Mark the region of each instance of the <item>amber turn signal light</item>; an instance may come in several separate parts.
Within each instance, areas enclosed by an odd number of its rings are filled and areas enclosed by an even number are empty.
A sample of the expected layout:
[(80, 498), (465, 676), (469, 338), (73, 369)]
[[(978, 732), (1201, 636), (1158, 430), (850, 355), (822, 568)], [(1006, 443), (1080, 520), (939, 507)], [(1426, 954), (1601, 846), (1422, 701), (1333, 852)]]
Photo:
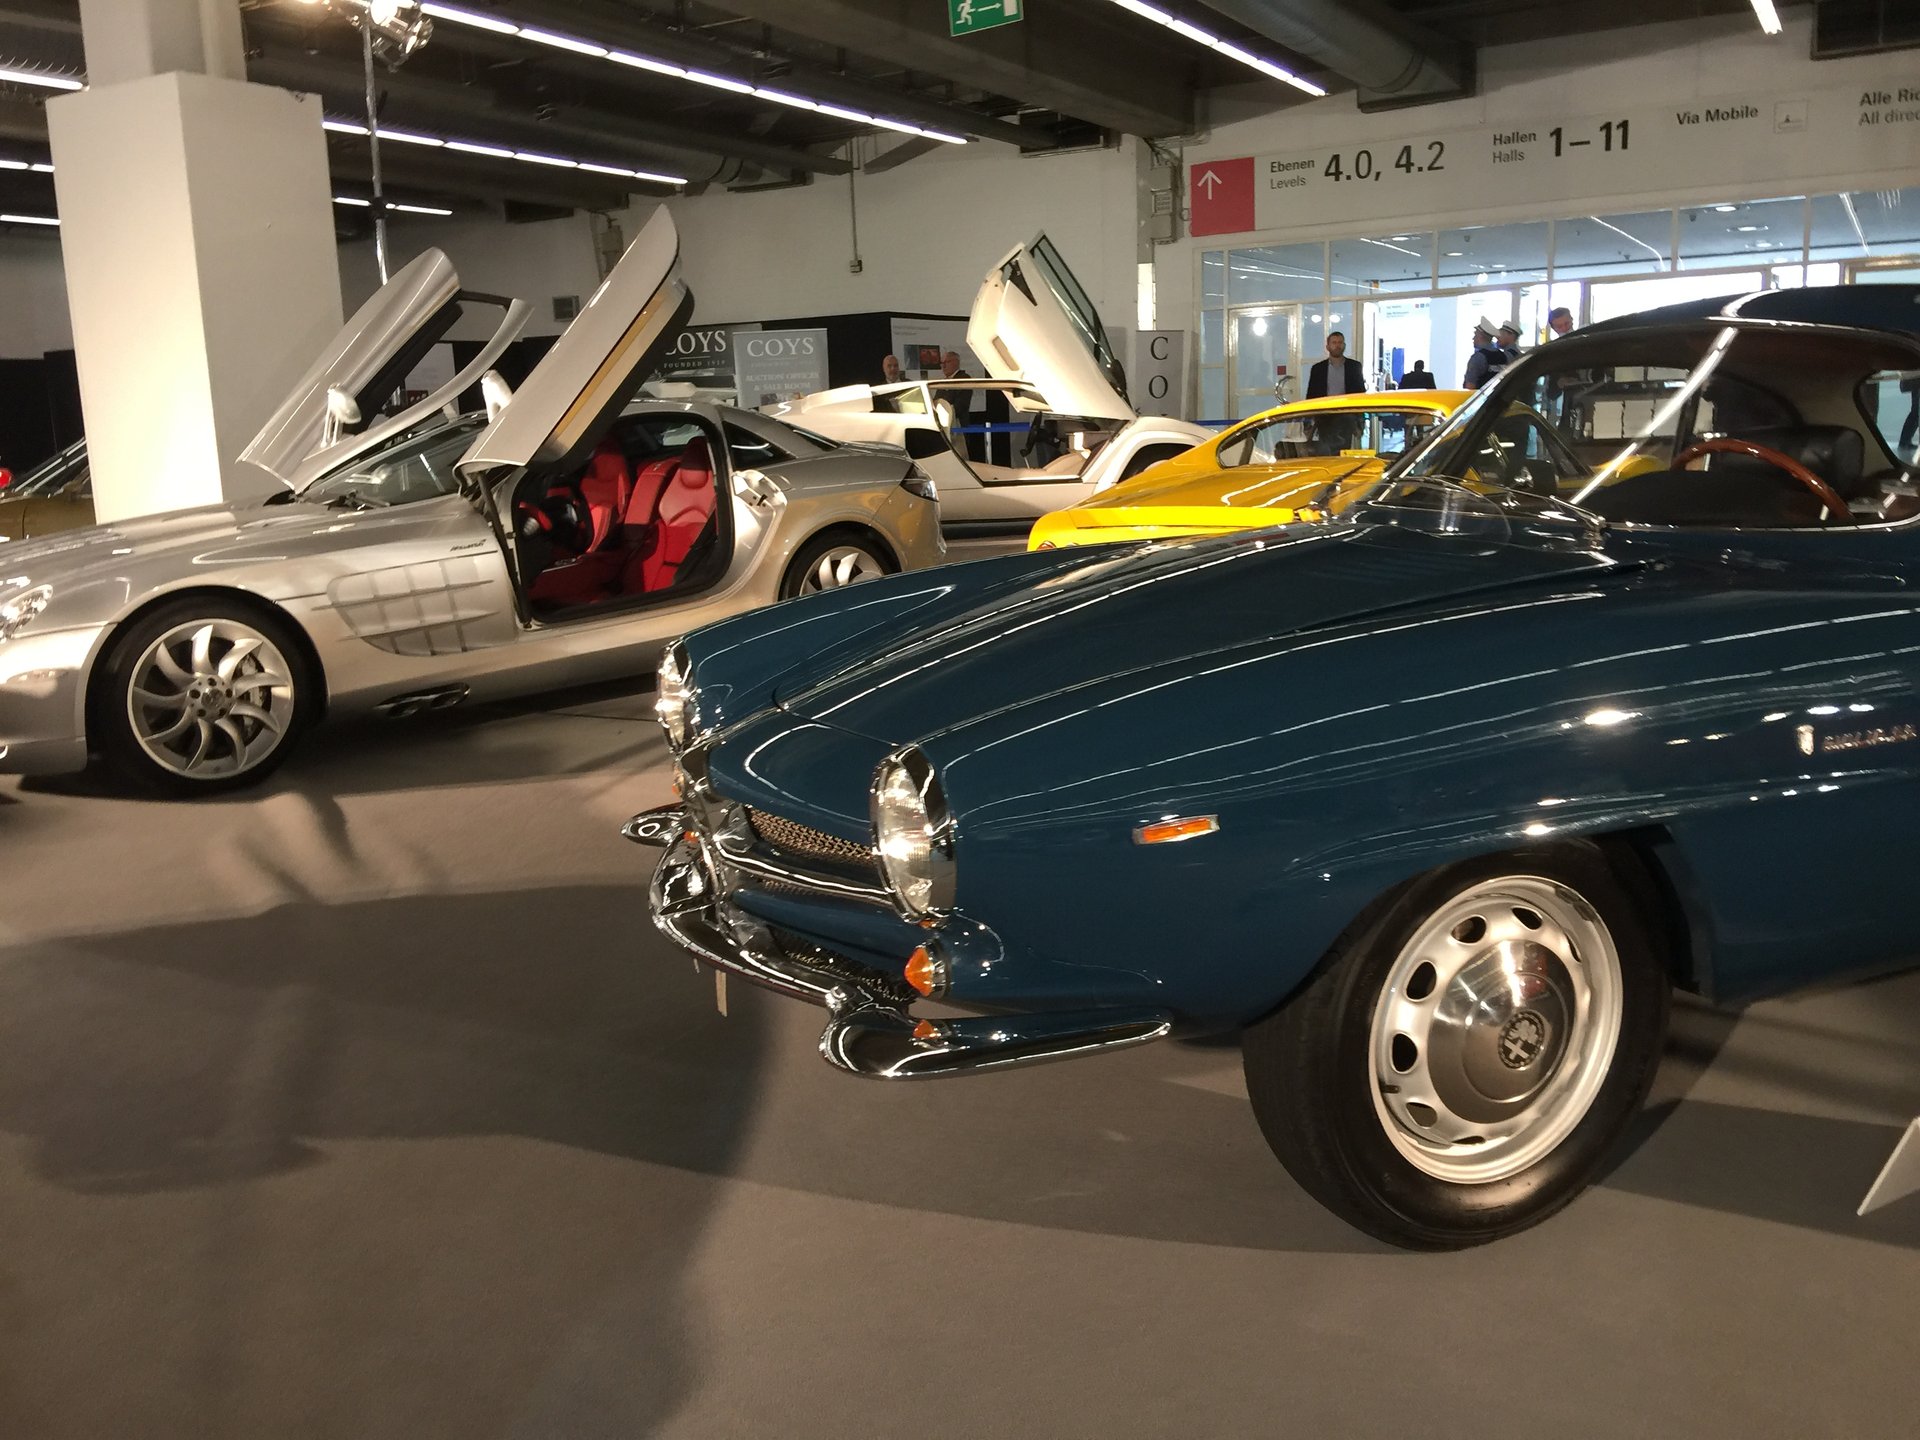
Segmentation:
[(1147, 845), (1177, 842), (1216, 832), (1219, 828), (1217, 816), (1202, 816), (1170, 818), (1138, 827), (1133, 834), (1136, 844)]
[(904, 978), (913, 989), (923, 996), (931, 997), (944, 991), (946, 984), (946, 974), (945, 965), (931, 954), (926, 946), (920, 946), (913, 951), (904, 969)]
[(912, 1034), (914, 1041), (929, 1042), (939, 1039), (941, 1034), (939, 1026), (933, 1021), (922, 1019), (915, 1024)]

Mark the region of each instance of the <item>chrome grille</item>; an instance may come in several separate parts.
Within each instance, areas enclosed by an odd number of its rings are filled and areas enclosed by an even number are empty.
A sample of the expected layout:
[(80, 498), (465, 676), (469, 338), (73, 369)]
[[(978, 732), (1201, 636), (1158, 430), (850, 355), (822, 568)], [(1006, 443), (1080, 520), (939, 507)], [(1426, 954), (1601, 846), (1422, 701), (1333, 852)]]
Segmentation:
[(748, 807), (746, 812), (750, 828), (758, 839), (787, 852), (850, 863), (869, 864), (873, 858), (869, 847), (851, 842), (804, 825)]

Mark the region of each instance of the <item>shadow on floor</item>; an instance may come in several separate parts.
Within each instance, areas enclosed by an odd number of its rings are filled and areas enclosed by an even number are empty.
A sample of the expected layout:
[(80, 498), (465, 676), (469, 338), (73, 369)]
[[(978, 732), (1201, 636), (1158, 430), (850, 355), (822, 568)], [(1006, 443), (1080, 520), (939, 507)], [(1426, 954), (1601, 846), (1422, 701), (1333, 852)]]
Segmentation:
[[(608, 887), (282, 908), (258, 916), (0, 951), (0, 1129), (20, 1137), (28, 1171), (69, 1198), (9, 1177), (4, 1193), (35, 1202), (13, 1214), (0, 1270), (0, 1331), (21, 1339), (0, 1362), (0, 1434), (337, 1435), (652, 1434), (696, 1383), (700, 1314), (683, 1281), (718, 1190), (700, 1175), (727, 1174), (755, 1116), (763, 1047), (755, 1015), (715, 1016), (711, 988), (636, 960), (635, 937), (652, 934), (639, 887)], [(165, 1384), (146, 1394), (137, 1365), (155, 1350), (168, 1352)], [(71, 1367), (115, 1355), (90, 1397)], [(367, 1147), (385, 1139), (440, 1142), (437, 1150)], [(673, 1168), (608, 1169), (590, 1154)], [(562, 1151), (500, 1144), (500, 1136), (545, 1143)], [(90, 1217), (118, 1214), (109, 1230), (89, 1230)]]
[[(361, 719), (324, 723), (305, 734), (280, 768), (256, 787), (194, 799), (192, 804), (248, 804), (262, 796), (290, 791), (312, 795), (365, 794), (547, 778), (611, 768), (627, 774), (665, 759), (664, 739), (651, 713), (652, 680), (623, 681), (391, 720)], [(177, 803), (170, 798), (135, 794), (97, 763), (79, 774), (22, 778), (20, 794)], [(576, 732), (567, 742), (554, 744), (553, 726)]]

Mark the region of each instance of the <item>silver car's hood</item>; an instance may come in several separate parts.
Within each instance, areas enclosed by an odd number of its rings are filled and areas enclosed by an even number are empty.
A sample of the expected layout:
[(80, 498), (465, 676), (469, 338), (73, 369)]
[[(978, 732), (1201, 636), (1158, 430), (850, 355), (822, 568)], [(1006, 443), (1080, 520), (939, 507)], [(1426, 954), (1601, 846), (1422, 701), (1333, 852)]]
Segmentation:
[[(231, 565), (286, 559), (321, 548), (341, 548), (354, 528), (377, 517), (400, 516), (402, 511), (436, 507), (397, 507), (393, 510), (354, 511), (297, 501), (256, 501), (191, 508), (54, 534), (44, 539), (7, 545), (4, 566), (7, 574), (58, 587), (111, 574), (129, 575), (162, 565), (171, 576), (206, 574), (209, 578)], [(391, 534), (391, 520), (381, 528)]]

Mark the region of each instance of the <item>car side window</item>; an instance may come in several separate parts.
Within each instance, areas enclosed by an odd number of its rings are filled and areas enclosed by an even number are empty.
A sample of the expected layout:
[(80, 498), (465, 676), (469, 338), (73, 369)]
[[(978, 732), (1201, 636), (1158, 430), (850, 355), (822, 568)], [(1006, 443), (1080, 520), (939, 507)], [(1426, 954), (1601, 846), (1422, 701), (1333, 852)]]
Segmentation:
[(1222, 467), (1233, 468), (1249, 464), (1262, 465), (1297, 458), (1308, 453), (1307, 427), (1301, 420), (1280, 419), (1252, 427), (1238, 435), (1230, 436), (1217, 453)]
[(1515, 404), (1492, 426), (1472, 460), (1472, 468), (1482, 479), (1503, 485), (1552, 493), (1562, 482), (1580, 478), (1588, 473), (1560, 442), (1550, 435), (1537, 413)]
[(1867, 377), (1859, 387), (1858, 400), (1860, 408), (1886, 457), (1896, 465), (1911, 470), (1920, 458), (1920, 369), (1903, 371), (1883, 370)]
[(763, 437), (732, 423), (727, 423), (723, 426), (731, 462), (738, 469), (774, 464), (794, 457)]

